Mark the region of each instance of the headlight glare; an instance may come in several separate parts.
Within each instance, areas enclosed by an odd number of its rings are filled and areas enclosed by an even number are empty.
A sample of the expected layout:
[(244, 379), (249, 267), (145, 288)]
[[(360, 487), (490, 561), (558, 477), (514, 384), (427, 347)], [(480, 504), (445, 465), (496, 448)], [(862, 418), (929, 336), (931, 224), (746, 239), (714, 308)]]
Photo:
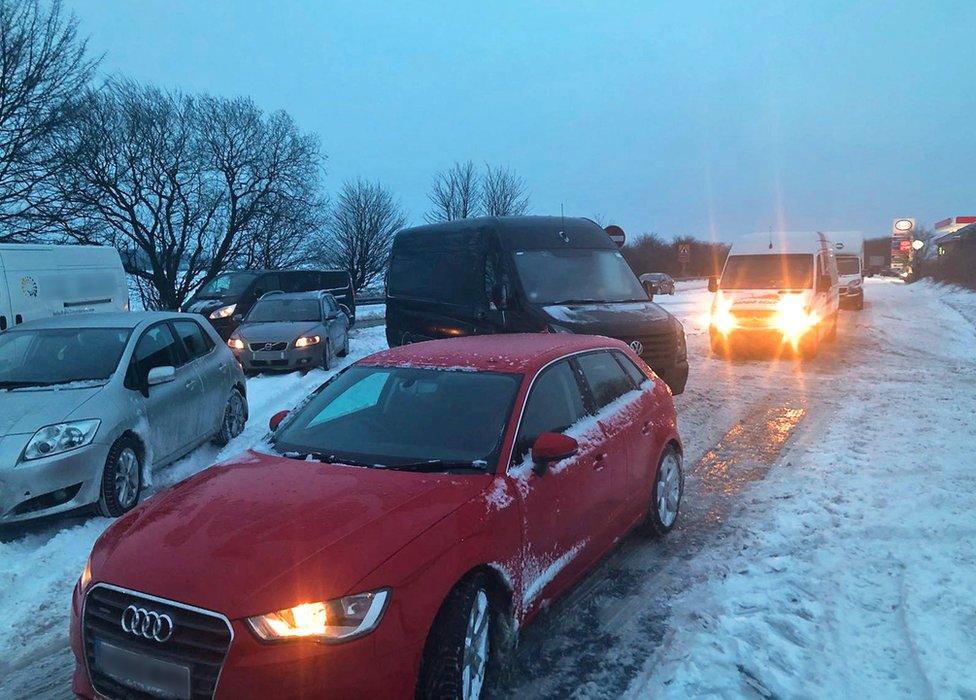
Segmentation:
[(291, 639), (307, 639), (326, 643), (346, 641), (368, 634), (376, 628), (386, 607), (389, 591), (385, 589), (353, 595), (325, 602), (306, 603), (275, 612), (248, 618), (247, 622), (253, 632), (263, 641), (283, 641)]
[(720, 295), (716, 297), (711, 320), (711, 324), (723, 335), (727, 335), (739, 325), (731, 311), (732, 305), (732, 300)]
[(793, 343), (797, 343), (804, 334), (818, 322), (817, 315), (804, 306), (802, 297), (795, 295), (788, 294), (782, 296), (777, 306), (776, 324), (786, 339)]
[(300, 337), (296, 340), (294, 344), (296, 348), (302, 348), (312, 346), (318, 344), (321, 340), (320, 336), (316, 335), (306, 336)]
[(97, 419), (67, 422), (44, 427), (37, 431), (28, 443), (24, 453), (24, 460), (33, 460), (73, 450), (84, 446), (92, 442), (100, 423)]
[(236, 303), (221, 307), (210, 313), (209, 318), (212, 319), (222, 319), (230, 316), (236, 311)]
[(232, 349), (237, 350), (244, 350), (245, 345), (242, 339), (233, 337), (227, 341), (227, 345)]

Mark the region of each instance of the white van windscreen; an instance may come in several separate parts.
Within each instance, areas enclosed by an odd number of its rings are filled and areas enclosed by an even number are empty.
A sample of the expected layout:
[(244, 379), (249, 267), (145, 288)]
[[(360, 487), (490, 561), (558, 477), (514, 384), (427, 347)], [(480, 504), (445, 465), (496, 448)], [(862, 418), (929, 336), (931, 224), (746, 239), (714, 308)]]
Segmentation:
[(839, 275), (855, 275), (860, 273), (860, 262), (859, 258), (851, 256), (836, 256), (836, 262)]
[(785, 255), (733, 255), (728, 258), (721, 280), (721, 289), (806, 289), (812, 287), (813, 269), (813, 256), (809, 254), (787, 254)]

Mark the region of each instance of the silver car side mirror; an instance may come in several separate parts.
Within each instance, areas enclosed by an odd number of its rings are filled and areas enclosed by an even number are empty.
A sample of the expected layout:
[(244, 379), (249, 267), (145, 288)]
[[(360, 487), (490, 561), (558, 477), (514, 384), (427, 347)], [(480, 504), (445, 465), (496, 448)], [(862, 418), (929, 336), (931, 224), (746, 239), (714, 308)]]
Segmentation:
[(153, 386), (171, 382), (175, 380), (175, 368), (172, 366), (160, 366), (151, 369), (148, 374), (147, 383), (149, 386)]

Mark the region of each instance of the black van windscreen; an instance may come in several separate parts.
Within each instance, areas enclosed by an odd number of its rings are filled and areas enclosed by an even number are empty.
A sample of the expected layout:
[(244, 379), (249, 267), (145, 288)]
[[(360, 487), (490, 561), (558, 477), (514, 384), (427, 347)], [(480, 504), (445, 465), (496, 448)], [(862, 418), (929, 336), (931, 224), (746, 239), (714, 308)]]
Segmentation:
[(569, 249), (516, 251), (514, 257), (519, 276), (527, 299), (530, 303), (545, 305), (575, 302), (599, 303), (604, 302), (647, 301), (646, 293), (620, 252), (614, 249)]

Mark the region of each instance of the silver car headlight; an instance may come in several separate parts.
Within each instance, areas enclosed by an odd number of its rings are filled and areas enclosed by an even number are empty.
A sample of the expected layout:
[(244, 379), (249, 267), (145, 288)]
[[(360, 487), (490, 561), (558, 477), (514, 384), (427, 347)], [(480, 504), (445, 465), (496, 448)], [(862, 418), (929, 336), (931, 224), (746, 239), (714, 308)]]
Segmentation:
[(236, 303), (221, 307), (210, 313), (209, 318), (212, 319), (222, 319), (230, 316), (236, 311)]
[(294, 639), (304, 639), (329, 643), (347, 641), (364, 635), (374, 630), (379, 623), (386, 606), (390, 591), (384, 589), (349, 596), (325, 602), (307, 603), (271, 613), (247, 618), (247, 622), (253, 632), (263, 641), (284, 641)]
[(24, 460), (32, 460), (70, 451), (90, 444), (94, 438), (100, 424), (100, 420), (95, 419), (61, 423), (44, 427), (37, 431), (28, 443), (24, 451)]

